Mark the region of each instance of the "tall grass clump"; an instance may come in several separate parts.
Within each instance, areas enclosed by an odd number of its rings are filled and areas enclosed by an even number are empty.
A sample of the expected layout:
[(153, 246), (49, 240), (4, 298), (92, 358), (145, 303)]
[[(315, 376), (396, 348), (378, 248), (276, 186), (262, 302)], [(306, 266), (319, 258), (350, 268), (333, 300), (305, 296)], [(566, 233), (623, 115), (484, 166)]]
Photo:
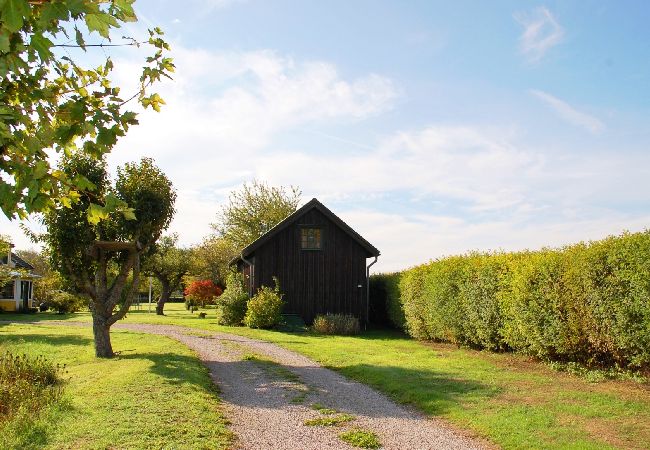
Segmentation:
[(314, 331), (324, 334), (343, 335), (357, 335), (360, 331), (360, 324), (358, 318), (351, 315), (343, 314), (329, 314), (315, 316), (312, 326)]
[(7, 351), (4, 355), (0, 355), (0, 430), (5, 431), (13, 427), (21, 427), (35, 419), (45, 409), (59, 400), (62, 393), (62, 381), (60, 376), (64, 368), (49, 361), (42, 356), (34, 357), (23, 355), (15, 355)]
[[(383, 285), (382, 290), (376, 287), (372, 292), (386, 293), (385, 305), (399, 305), (404, 315), (404, 329), (414, 338), (450, 342), (475, 348), (499, 351), (513, 350), (551, 361), (575, 362), (589, 366), (626, 368), (644, 370), (650, 369), (650, 230), (638, 233), (626, 233), (598, 241), (539, 251), (478, 253), (443, 258), (391, 275), (373, 278), (373, 283)], [(388, 283), (398, 280), (390, 290)]]

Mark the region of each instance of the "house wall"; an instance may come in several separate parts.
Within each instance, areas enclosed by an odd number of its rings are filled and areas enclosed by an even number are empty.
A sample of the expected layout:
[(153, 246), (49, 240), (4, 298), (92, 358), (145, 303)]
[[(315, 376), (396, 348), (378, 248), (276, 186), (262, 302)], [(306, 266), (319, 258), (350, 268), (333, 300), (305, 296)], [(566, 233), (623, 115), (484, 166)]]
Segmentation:
[[(262, 285), (273, 286), (273, 276), (277, 277), (286, 303), (284, 313), (298, 314), (309, 324), (317, 314), (328, 313), (340, 313), (351, 314), (366, 321), (366, 250), (316, 208), (307, 212), (291, 225), (280, 232), (254, 252), (254, 292)], [(301, 250), (301, 228), (305, 226), (315, 226), (321, 228), (322, 242), (322, 250)]]
[(28, 296), (28, 307), (33, 307), (33, 301), (32, 297), (33, 293), (33, 280), (27, 280), (15, 279), (15, 280), (8, 282), (13, 284), (13, 293), (12, 298), (0, 298), (0, 307), (5, 311), (18, 311), (22, 309), (22, 281), (26, 281), (30, 283), (27, 288)]

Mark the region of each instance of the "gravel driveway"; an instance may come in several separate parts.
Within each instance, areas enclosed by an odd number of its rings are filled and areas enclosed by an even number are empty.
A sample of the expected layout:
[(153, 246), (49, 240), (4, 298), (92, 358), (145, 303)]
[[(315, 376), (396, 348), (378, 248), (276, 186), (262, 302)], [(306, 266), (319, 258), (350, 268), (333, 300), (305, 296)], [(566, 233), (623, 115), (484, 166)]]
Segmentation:
[[(409, 408), (399, 405), (384, 395), (365, 385), (348, 379), (299, 354), (270, 343), (234, 335), (193, 329), (177, 326), (137, 324), (115, 324), (116, 328), (166, 336), (179, 341), (195, 351), (209, 370), (212, 378), (219, 387), (225, 414), (231, 423), (230, 428), (237, 436), (235, 449), (350, 449), (354, 448), (341, 440), (338, 434), (353, 429), (362, 429), (376, 433), (384, 449), (483, 449), (491, 446), (453, 430), (439, 420), (429, 418)], [(309, 419), (330, 419), (346, 421), (333, 426), (305, 425)]]

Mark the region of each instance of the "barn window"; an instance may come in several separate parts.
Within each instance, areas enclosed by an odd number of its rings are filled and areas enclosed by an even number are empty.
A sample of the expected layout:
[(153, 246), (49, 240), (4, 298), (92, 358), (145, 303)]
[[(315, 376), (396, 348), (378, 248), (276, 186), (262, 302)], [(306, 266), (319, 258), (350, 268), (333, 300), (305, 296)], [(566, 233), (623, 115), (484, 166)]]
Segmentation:
[(301, 248), (308, 250), (320, 250), (322, 247), (321, 232), (321, 228), (301, 228)]

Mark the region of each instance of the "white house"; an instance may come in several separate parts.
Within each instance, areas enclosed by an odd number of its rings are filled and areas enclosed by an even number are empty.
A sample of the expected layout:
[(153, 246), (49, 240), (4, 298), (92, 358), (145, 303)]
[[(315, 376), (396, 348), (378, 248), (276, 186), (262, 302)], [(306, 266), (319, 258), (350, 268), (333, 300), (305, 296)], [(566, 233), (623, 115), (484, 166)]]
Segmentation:
[(9, 273), (12, 279), (0, 287), (0, 308), (5, 311), (23, 311), (33, 307), (33, 280), (39, 277), (33, 273), (34, 267), (12, 252), (13, 244), (10, 244), (7, 254), (0, 259), (0, 264), (9, 266)]

